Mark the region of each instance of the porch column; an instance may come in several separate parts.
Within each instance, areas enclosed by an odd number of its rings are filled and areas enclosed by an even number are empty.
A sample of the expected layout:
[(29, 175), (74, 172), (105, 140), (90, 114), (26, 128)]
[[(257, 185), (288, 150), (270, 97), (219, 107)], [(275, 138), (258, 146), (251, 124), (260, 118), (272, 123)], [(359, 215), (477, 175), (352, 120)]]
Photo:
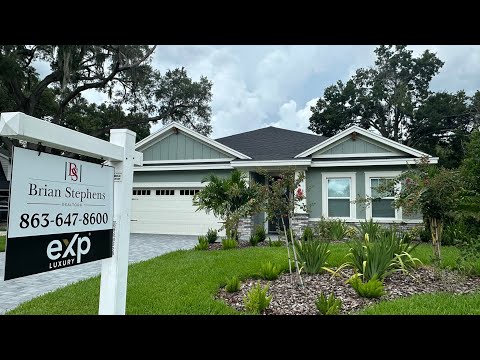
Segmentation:
[[(302, 192), (304, 197), (303, 200), (295, 204), (295, 214), (305, 214), (307, 213), (306, 208), (307, 201), (306, 200), (306, 175), (299, 185), (295, 190), (295, 195), (299, 193), (297, 192)], [(298, 179), (300, 172), (306, 173), (304, 172), (306, 171), (296, 171), (295, 174), (295, 178)]]

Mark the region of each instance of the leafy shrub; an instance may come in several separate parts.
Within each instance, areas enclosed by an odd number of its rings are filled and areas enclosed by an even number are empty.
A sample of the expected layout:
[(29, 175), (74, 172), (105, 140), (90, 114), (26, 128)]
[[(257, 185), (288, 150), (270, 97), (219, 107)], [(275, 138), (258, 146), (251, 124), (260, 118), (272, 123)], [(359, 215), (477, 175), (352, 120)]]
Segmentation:
[(197, 250), (207, 250), (208, 248), (209, 243), (207, 237), (205, 236), (199, 236), (198, 239), (198, 243), (195, 247), (194, 249)]
[(306, 227), (303, 232), (301, 240), (304, 241), (312, 241), (314, 238), (314, 233), (312, 228), (308, 227)]
[(316, 299), (315, 304), (318, 312), (322, 315), (338, 315), (340, 311), (342, 306), (342, 302), (341, 299), (336, 299), (333, 293), (333, 291), (328, 298), (322, 293), (320, 293), (320, 296)]
[(425, 242), (427, 243), (432, 241), (431, 233), (429, 227), (425, 226), (424, 228), (420, 230), (419, 234), (420, 240), (421, 242)]
[(238, 247), (238, 242), (234, 239), (223, 239), (222, 242), (222, 249), (226, 250), (236, 248)]
[(208, 229), (206, 236), (206, 237), (211, 245), (213, 243), (217, 241), (218, 235), (217, 230), (212, 229)]
[(457, 266), (458, 270), (466, 275), (480, 275), (480, 236), (475, 237), (477, 238), (472, 237), (456, 244), (461, 252), (457, 261)]
[(358, 231), (356, 227), (354, 226), (347, 226), (347, 227), (346, 231), (345, 236), (351, 239), (352, 239), (358, 236)]
[(260, 224), (256, 226), (254, 232), (254, 236), (256, 236), (259, 243), (265, 241), (266, 237), (266, 234), (264, 226), (261, 224)]
[(240, 281), (238, 277), (237, 276), (233, 276), (233, 277), (227, 280), (226, 284), (225, 289), (228, 293), (232, 293), (236, 292), (240, 290)]
[(344, 221), (340, 220), (334, 220), (330, 222), (329, 227), (329, 239), (336, 240), (336, 241), (341, 240), (343, 240), (346, 236), (347, 231), (347, 227)]
[(411, 242), (411, 241), (415, 241), (421, 238), (421, 233), (423, 230), (423, 225), (419, 225), (421, 226), (415, 226), (403, 232), (405, 239)]
[(272, 241), (269, 237), (268, 246), (271, 247), (280, 247), (284, 245), (284, 242), (281, 240), (276, 240)]
[(369, 237), (352, 240), (349, 244), (350, 248), (348, 255), (349, 261), (340, 266), (337, 271), (344, 267), (352, 267), (357, 272), (361, 273), (365, 282), (375, 277), (382, 280), (394, 271), (399, 271), (408, 272), (409, 269), (416, 266), (416, 263), (421, 263), (419, 259), (411, 257), (411, 253), (417, 245), (411, 245), (409, 239), (392, 230), (379, 233), (375, 241), (370, 241)]
[(276, 265), (269, 261), (265, 263), (262, 263), (260, 271), (260, 275), (262, 279), (269, 280), (273, 280), (277, 279), (282, 270)]
[(314, 234), (315, 238), (322, 240), (331, 240), (330, 236), (331, 236), (330, 230), (331, 224), (331, 222), (322, 217), (321, 220), (314, 225)]
[(269, 288), (269, 286), (262, 288), (259, 282), (243, 297), (244, 304), (247, 312), (255, 314), (261, 314), (264, 310), (268, 308), (272, 298), (272, 296), (267, 296), (267, 292)]
[(376, 298), (381, 297), (384, 293), (384, 287), (382, 281), (378, 280), (376, 277), (372, 278), (366, 282), (362, 282), (361, 278), (358, 274), (354, 274), (348, 281), (353, 288), (359, 296), (367, 298)]
[(320, 273), (324, 270), (327, 263), (328, 257), (330, 256), (329, 243), (328, 241), (315, 240), (311, 241), (303, 241), (299, 240), (294, 242), (295, 249), (297, 253), (297, 257), (301, 267), (307, 273), (312, 274), (316, 273)]
[(360, 236), (363, 240), (365, 238), (365, 234), (368, 234), (369, 241), (373, 241), (377, 239), (382, 231), (382, 228), (380, 224), (373, 221), (373, 218), (368, 221), (360, 222), (359, 227)]
[(455, 221), (451, 221), (446, 224), (443, 230), (442, 240), (442, 245), (453, 245), (457, 244), (468, 243), (471, 238), (472, 238), (473, 234), (471, 228), (462, 220)]
[(258, 236), (253, 234), (252, 234), (249, 239), (249, 242), (251, 246), (256, 246), (258, 244), (259, 240)]

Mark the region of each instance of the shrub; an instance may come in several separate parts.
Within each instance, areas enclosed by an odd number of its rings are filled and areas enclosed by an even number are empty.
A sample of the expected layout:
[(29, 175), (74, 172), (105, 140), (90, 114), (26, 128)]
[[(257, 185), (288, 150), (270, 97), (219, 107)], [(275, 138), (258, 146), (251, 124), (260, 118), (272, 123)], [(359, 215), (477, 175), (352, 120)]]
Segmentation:
[(327, 263), (328, 258), (330, 254), (329, 245), (328, 241), (315, 240), (311, 241), (303, 241), (299, 240), (294, 242), (295, 249), (297, 253), (297, 257), (301, 267), (305, 272), (311, 274), (320, 273), (324, 270)]
[(347, 226), (347, 227), (346, 231), (345, 236), (351, 239), (352, 239), (358, 236), (358, 231), (356, 227), (354, 226)]
[(451, 221), (447, 223), (443, 230), (442, 239), (442, 245), (453, 245), (457, 244), (468, 243), (471, 238), (473, 234), (471, 228), (462, 220), (458, 220), (456, 221)]
[(208, 238), (208, 243), (212, 244), (213, 243), (217, 241), (218, 235), (217, 230), (212, 229), (208, 229), (206, 236), (207, 240)]
[(282, 240), (276, 240), (272, 241), (269, 237), (268, 246), (271, 247), (280, 247), (284, 245), (282, 244), (284, 244)]
[(303, 232), (301, 240), (304, 241), (312, 241), (314, 238), (314, 233), (311, 227), (306, 227)]
[(250, 237), (249, 242), (251, 246), (256, 246), (258, 244), (259, 240), (258, 236), (253, 234)]
[(360, 222), (359, 226), (359, 230), (361, 239), (365, 239), (365, 234), (368, 234), (369, 241), (373, 241), (377, 239), (382, 231), (382, 229), (381, 225), (373, 221), (373, 218), (368, 221)]
[(234, 239), (223, 239), (222, 242), (222, 249), (226, 250), (236, 248), (238, 247), (238, 242)]
[(322, 315), (338, 315), (342, 306), (342, 302), (341, 299), (336, 299), (333, 293), (333, 291), (328, 298), (322, 293), (320, 293), (319, 297), (316, 299), (315, 303), (318, 313)]
[(277, 279), (282, 270), (276, 265), (269, 261), (265, 263), (264, 262), (261, 266), (260, 273), (261, 278), (267, 280), (273, 280)]
[(195, 247), (194, 249), (197, 250), (207, 250), (208, 248), (209, 243), (207, 238), (205, 237), (207, 236), (199, 236), (198, 238), (198, 242), (199, 242)]
[(480, 275), (480, 236), (475, 237), (477, 238), (472, 237), (461, 242), (457, 243), (457, 245), (460, 251), (460, 255), (457, 261), (457, 266), (458, 270), (466, 275)]
[(347, 231), (347, 227), (344, 221), (340, 220), (335, 220), (330, 222), (329, 229), (329, 237), (330, 239), (338, 241), (338, 240), (342, 240), (346, 237)]
[(262, 288), (259, 282), (243, 297), (244, 304), (247, 312), (255, 314), (261, 314), (269, 305), (273, 296), (267, 296), (267, 292), (269, 288), (269, 286)]
[(378, 298), (384, 295), (384, 287), (382, 282), (375, 277), (371, 278), (371, 279), (364, 283), (361, 279), (359, 274), (354, 274), (348, 281), (353, 288), (359, 296), (367, 298)]
[(326, 220), (322, 217), (320, 221), (314, 225), (314, 234), (315, 238), (322, 240), (331, 240), (330, 236), (330, 232), (331, 222)]
[(232, 293), (236, 292), (240, 290), (240, 281), (238, 277), (236, 276), (231, 277), (233, 278), (227, 279), (225, 289), (228, 293)]
[(260, 224), (255, 227), (254, 234), (257, 238), (258, 242), (264, 242), (266, 238), (266, 234), (264, 226), (261, 224)]

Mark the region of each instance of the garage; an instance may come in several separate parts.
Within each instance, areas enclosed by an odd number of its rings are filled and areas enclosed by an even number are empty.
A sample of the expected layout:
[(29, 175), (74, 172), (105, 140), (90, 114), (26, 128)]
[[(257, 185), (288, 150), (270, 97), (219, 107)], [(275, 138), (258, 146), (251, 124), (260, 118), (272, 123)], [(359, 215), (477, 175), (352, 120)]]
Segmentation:
[[(192, 203), (192, 197), (202, 188), (198, 187), (171, 187), (165, 188), (134, 188), (132, 195), (132, 203), (131, 232), (136, 233), (167, 234), (184, 235), (204, 235), (209, 228), (217, 229), (222, 225), (219, 219), (215, 217), (212, 213), (208, 214), (204, 211), (194, 211), (197, 209)], [(218, 234), (223, 235), (224, 231)]]

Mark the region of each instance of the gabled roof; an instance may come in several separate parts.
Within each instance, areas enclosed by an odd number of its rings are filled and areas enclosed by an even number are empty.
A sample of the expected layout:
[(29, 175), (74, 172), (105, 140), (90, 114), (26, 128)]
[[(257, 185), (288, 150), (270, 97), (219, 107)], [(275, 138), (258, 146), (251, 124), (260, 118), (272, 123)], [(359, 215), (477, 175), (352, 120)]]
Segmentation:
[(141, 151), (154, 143), (159, 140), (171, 129), (176, 128), (196, 139), (233, 156), (242, 159), (251, 159), (250, 157), (234, 149), (198, 133), (176, 122), (172, 122), (154, 133), (151, 134), (147, 137), (136, 143), (135, 148), (136, 150)]
[(271, 126), (264, 128), (217, 139), (216, 141), (250, 156), (253, 160), (282, 160), (293, 159), (297, 154), (321, 143), (328, 139), (327, 137), (290, 130), (282, 129)]
[(431, 156), (427, 154), (402, 144), (379, 135), (373, 133), (358, 126), (354, 125), (350, 127), (321, 143), (313, 146), (297, 154), (294, 158), (303, 158), (308, 156), (326, 147), (355, 132), (377, 141), (384, 144), (401, 151), (416, 157)]

